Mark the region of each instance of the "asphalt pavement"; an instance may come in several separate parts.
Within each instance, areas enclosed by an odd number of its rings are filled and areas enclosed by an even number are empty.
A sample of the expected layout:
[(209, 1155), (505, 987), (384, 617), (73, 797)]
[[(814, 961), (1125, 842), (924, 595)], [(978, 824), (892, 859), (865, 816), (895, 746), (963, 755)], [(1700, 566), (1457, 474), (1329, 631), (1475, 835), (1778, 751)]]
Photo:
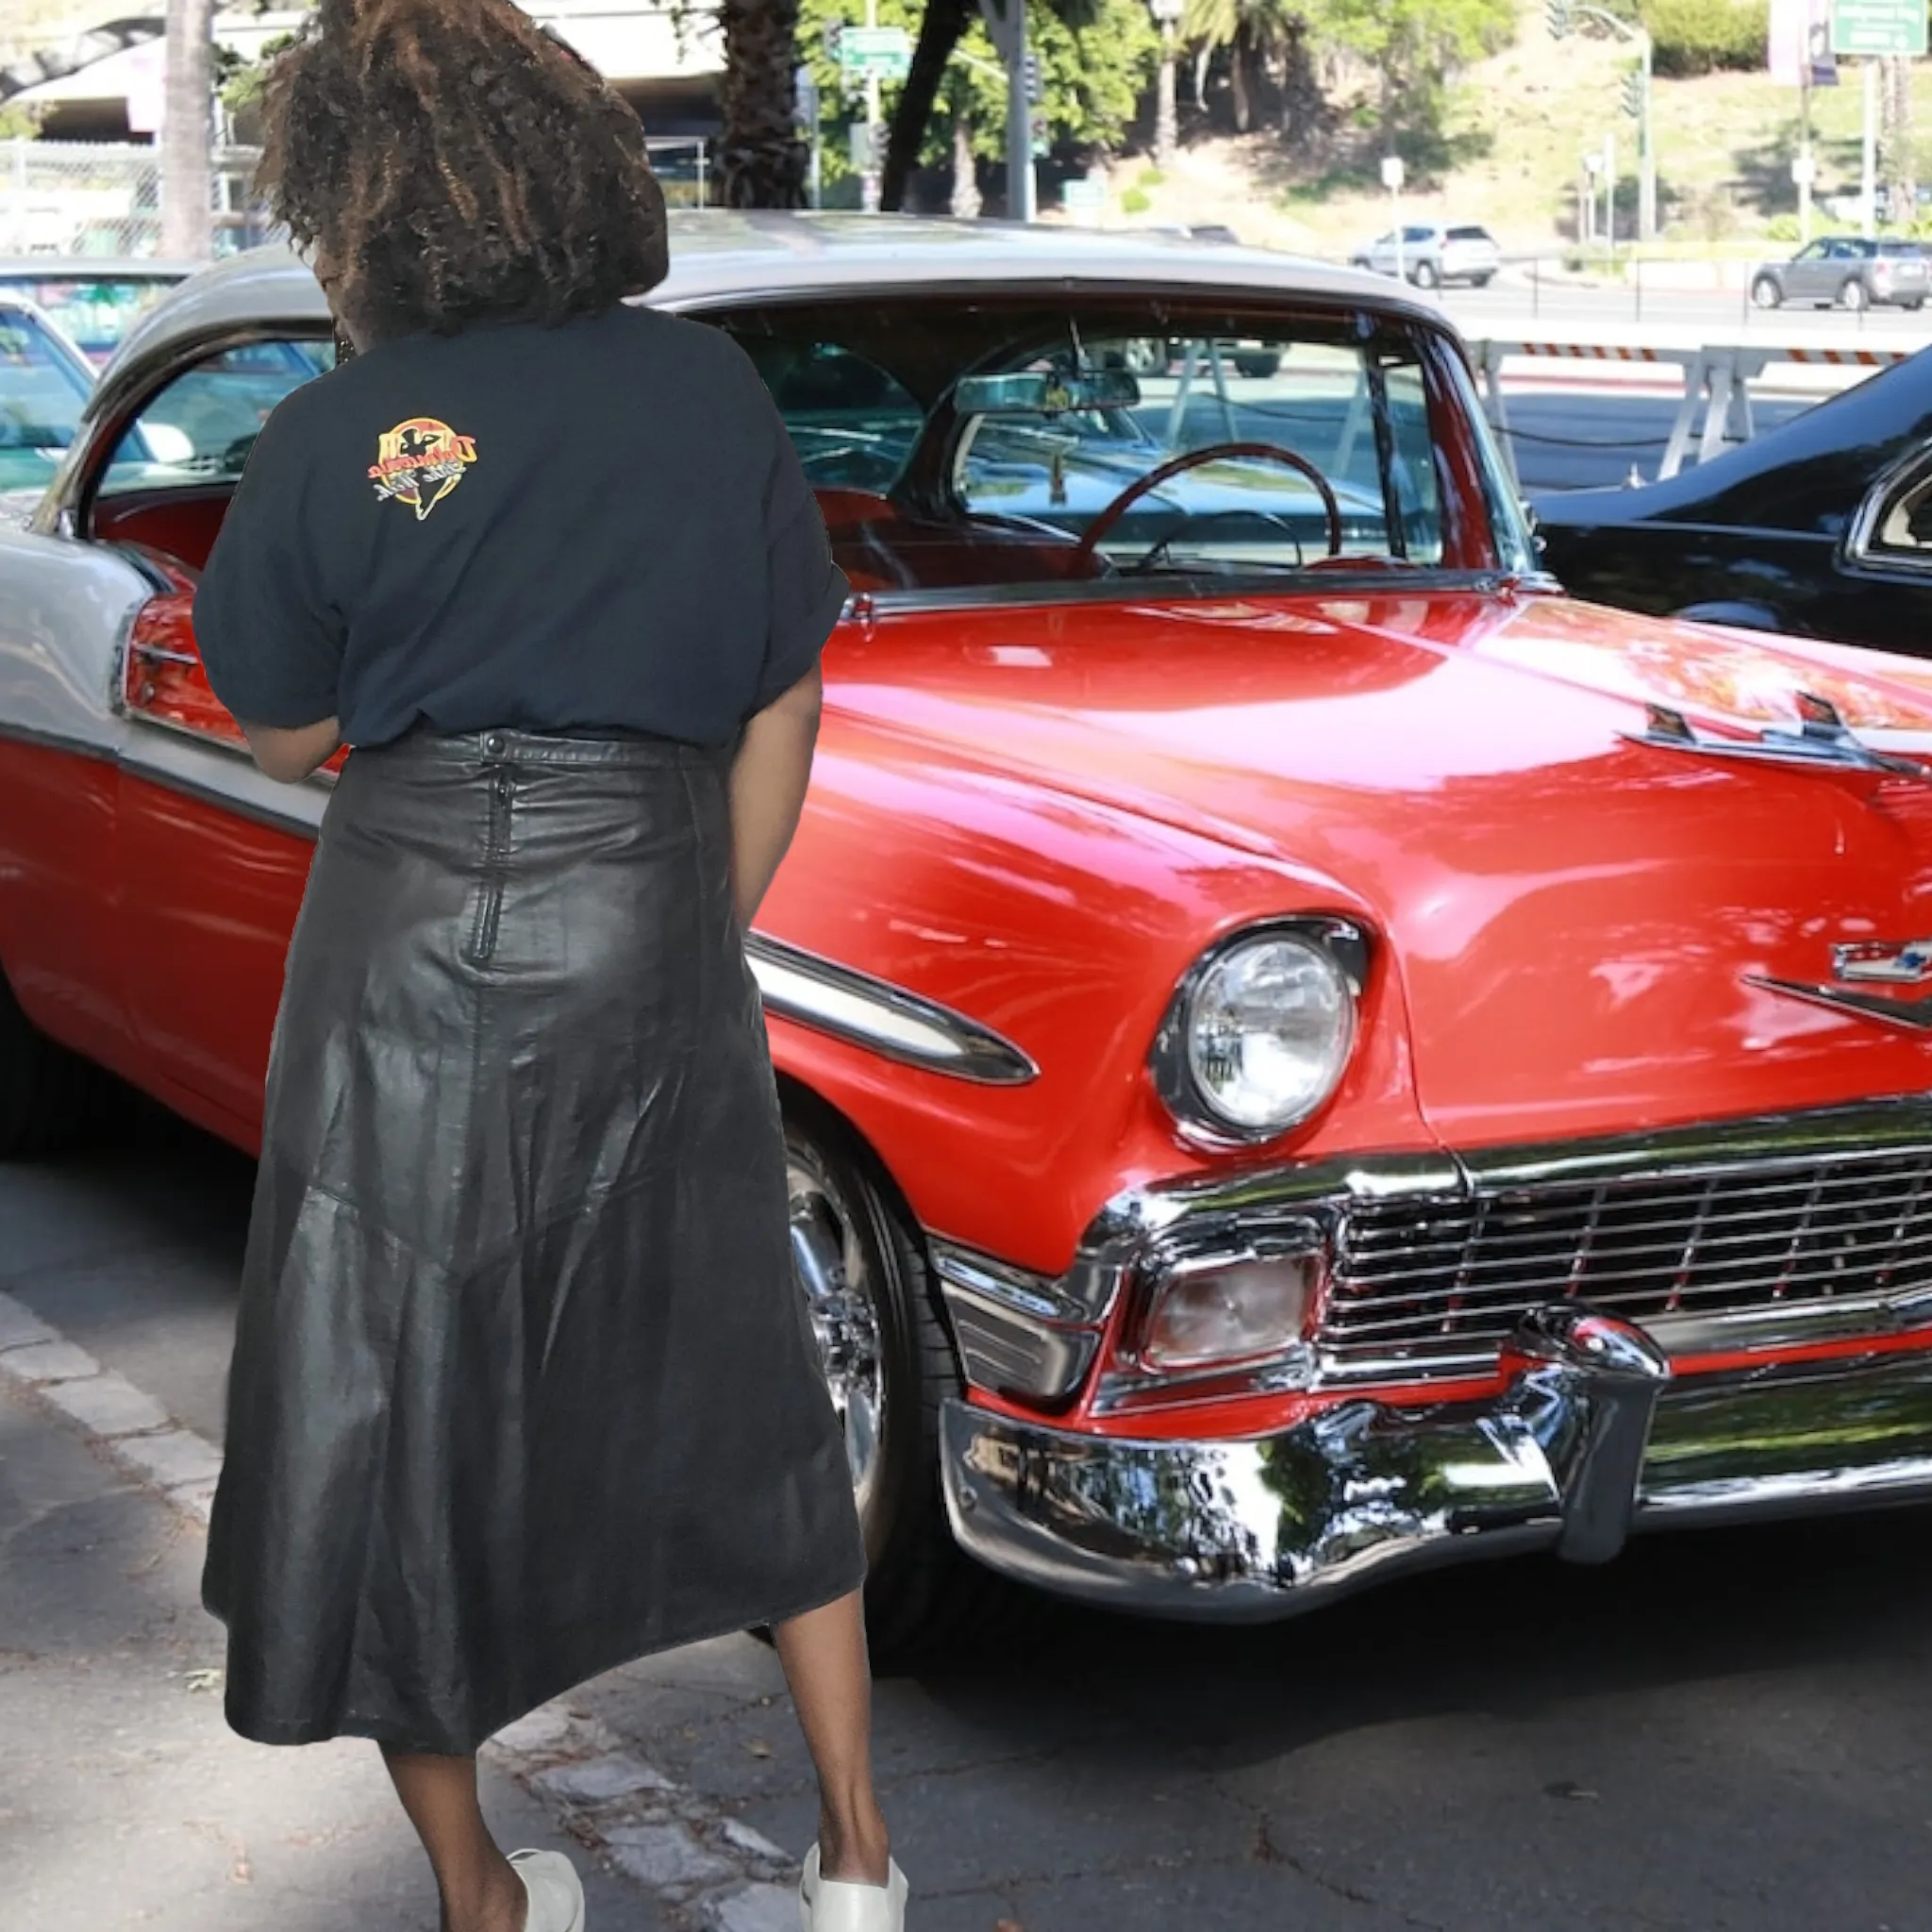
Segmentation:
[(1527, 333), (1565, 322), (1653, 324), (1710, 328), (1712, 341), (1746, 341), (1795, 328), (1824, 331), (1852, 347), (1866, 340), (1920, 346), (1932, 342), (1932, 308), (1915, 313), (1879, 307), (1858, 312), (1795, 305), (1771, 310), (1756, 309), (1744, 291), (1699, 291), (1657, 287), (1636, 278), (1592, 282), (1539, 282), (1514, 274), (1482, 290), (1453, 288), (1433, 297), (1464, 333), (1472, 337), (1492, 337), (1521, 329)]
[[(1059, 1609), (998, 1655), (880, 1683), (878, 1761), (900, 1855), (918, 1890), (913, 1932), (1169, 1932), (1191, 1925), (1338, 1932), (1932, 1932), (1924, 1872), (1932, 1844), (1930, 1514), (1919, 1511), (1644, 1541), (1604, 1571), (1526, 1559), (1399, 1583), (1293, 1623), (1256, 1631), (1154, 1624)], [(220, 1633), (194, 1606), (202, 1531), (194, 1513), (125, 1473), (144, 1436), (103, 1443), (55, 1405), (100, 1415), (68, 1385), (21, 1386), (23, 1356), (0, 1326), (0, 1923), (10, 1932), (427, 1929), (426, 1881), (367, 1746), (269, 1752), (233, 1740), (219, 1718)], [(723, 1932), (787, 1932), (796, 1921), (787, 1884), (815, 1816), (809, 1771), (771, 1653), (747, 1636), (697, 1646), (615, 1671), (531, 1720), (490, 1761), (492, 1802), (518, 1840), (593, 1846), (592, 1932), (716, 1926)], [(204, 1437), (216, 1438), (250, 1177), (245, 1159), (150, 1109), (128, 1144), (90, 1156), (0, 1169), (0, 1291), (68, 1341)]]

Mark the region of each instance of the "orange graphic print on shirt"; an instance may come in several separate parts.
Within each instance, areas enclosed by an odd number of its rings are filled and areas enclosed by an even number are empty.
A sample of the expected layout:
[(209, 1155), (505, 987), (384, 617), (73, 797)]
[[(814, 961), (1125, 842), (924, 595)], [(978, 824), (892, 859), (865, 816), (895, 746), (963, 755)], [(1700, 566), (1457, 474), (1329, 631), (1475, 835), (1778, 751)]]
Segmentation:
[(458, 487), (469, 466), (478, 460), (474, 438), (458, 434), (440, 420), (420, 417), (408, 420), (378, 439), (378, 459), (368, 471), (379, 499), (399, 501), (412, 507), (419, 522)]

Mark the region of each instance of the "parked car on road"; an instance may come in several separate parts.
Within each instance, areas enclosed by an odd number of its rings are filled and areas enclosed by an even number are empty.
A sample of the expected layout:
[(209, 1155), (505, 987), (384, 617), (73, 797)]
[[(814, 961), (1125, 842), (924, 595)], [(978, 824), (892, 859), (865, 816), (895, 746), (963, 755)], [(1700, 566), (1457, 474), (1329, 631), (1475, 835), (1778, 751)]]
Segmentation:
[(1932, 351), (1925, 350), (1716, 458), (1646, 487), (1539, 494), (1535, 501), (1545, 564), (1576, 596), (1642, 611), (1932, 657)]
[(1923, 308), (1932, 291), (1932, 270), (1920, 244), (1910, 242), (1842, 236), (1816, 239), (1787, 261), (1762, 264), (1754, 271), (1750, 286), (1753, 304), (1769, 310), (1790, 304), (1859, 310), (1874, 306), (1893, 306), (1915, 311)]
[(1388, 275), (1399, 275), (1424, 289), (1463, 284), (1476, 288), (1486, 287), (1503, 266), (1500, 248), (1489, 231), (1480, 225), (1420, 224), (1387, 232), (1353, 256), (1352, 266)]
[[(1601, 1561), (1634, 1529), (1896, 1502), (1932, 1492), (1932, 1100), (1924, 887), (1932, 864), (1932, 670), (1591, 608), (1542, 576), (1457, 338), (1431, 306), (1383, 281), (1257, 252), (897, 220), (724, 213), (680, 222), (660, 302), (738, 337), (796, 437), (853, 596), (827, 648), (822, 748), (798, 840), (746, 944), (764, 999), (788, 1138), (793, 1256), (841, 1415), (871, 1559), (868, 1604), (882, 1656), (982, 1623), (998, 1574), (1126, 1609), (1237, 1621), (1279, 1616), (1414, 1566), (1529, 1548)], [(288, 351), (258, 381), (326, 380), (330, 326), (319, 289), (290, 257), (264, 254), (199, 275), (131, 334), (27, 530), (0, 537), (0, 1144), (25, 1155), (98, 1114), (103, 1065), (241, 1146), (254, 1146), (282, 964), (330, 781), (279, 788), (254, 769), (197, 659), (192, 594), (247, 454), (227, 412), (180, 405), (244, 349)], [(1148, 397), (1117, 351), (1151, 335), (1186, 342), (1198, 375)], [(1201, 375), (1204, 344), (1267, 344), (1276, 372), (1238, 383)], [(158, 461), (144, 422), (192, 445)]]
[(0, 300), (10, 298), (30, 302), (51, 319), (94, 365), (106, 363), (132, 324), (191, 272), (187, 266), (155, 261), (30, 257), (0, 259)]

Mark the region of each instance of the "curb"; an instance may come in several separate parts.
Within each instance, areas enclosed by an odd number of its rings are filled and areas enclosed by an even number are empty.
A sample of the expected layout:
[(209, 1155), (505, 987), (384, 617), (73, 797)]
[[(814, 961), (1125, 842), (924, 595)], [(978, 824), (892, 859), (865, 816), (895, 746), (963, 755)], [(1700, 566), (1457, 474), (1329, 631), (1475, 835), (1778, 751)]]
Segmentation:
[[(561, 1830), (668, 1910), (674, 1921), (717, 1932), (797, 1932), (799, 1860), (700, 1792), (675, 1783), (634, 1753), (602, 1721), (577, 1716), (559, 1699), (524, 1717), (486, 1742), (481, 1751), (550, 1808)], [(159, 1403), (65, 1337), (12, 1296), (0, 1291), (0, 1375), (57, 1410), (96, 1442), (124, 1473), (206, 1526), (223, 1457), (215, 1443), (175, 1421)]]

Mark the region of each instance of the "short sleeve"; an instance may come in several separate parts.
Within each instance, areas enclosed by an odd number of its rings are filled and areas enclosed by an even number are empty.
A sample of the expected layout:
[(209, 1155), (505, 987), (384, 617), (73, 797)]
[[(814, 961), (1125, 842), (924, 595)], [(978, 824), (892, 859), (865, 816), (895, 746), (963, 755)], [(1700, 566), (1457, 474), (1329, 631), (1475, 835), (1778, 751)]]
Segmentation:
[(344, 641), (344, 622), (324, 591), (308, 453), (286, 402), (274, 410), (256, 441), (196, 591), (193, 617), (197, 643), (210, 685), (225, 706), (242, 723), (286, 728), (301, 728), (340, 713), (338, 689)]
[(851, 590), (845, 575), (834, 561), (823, 517), (784, 424), (767, 396), (776, 443), (765, 500), (768, 595), (768, 625), (764, 657), (754, 709), (764, 708), (808, 674), (818, 658)]

